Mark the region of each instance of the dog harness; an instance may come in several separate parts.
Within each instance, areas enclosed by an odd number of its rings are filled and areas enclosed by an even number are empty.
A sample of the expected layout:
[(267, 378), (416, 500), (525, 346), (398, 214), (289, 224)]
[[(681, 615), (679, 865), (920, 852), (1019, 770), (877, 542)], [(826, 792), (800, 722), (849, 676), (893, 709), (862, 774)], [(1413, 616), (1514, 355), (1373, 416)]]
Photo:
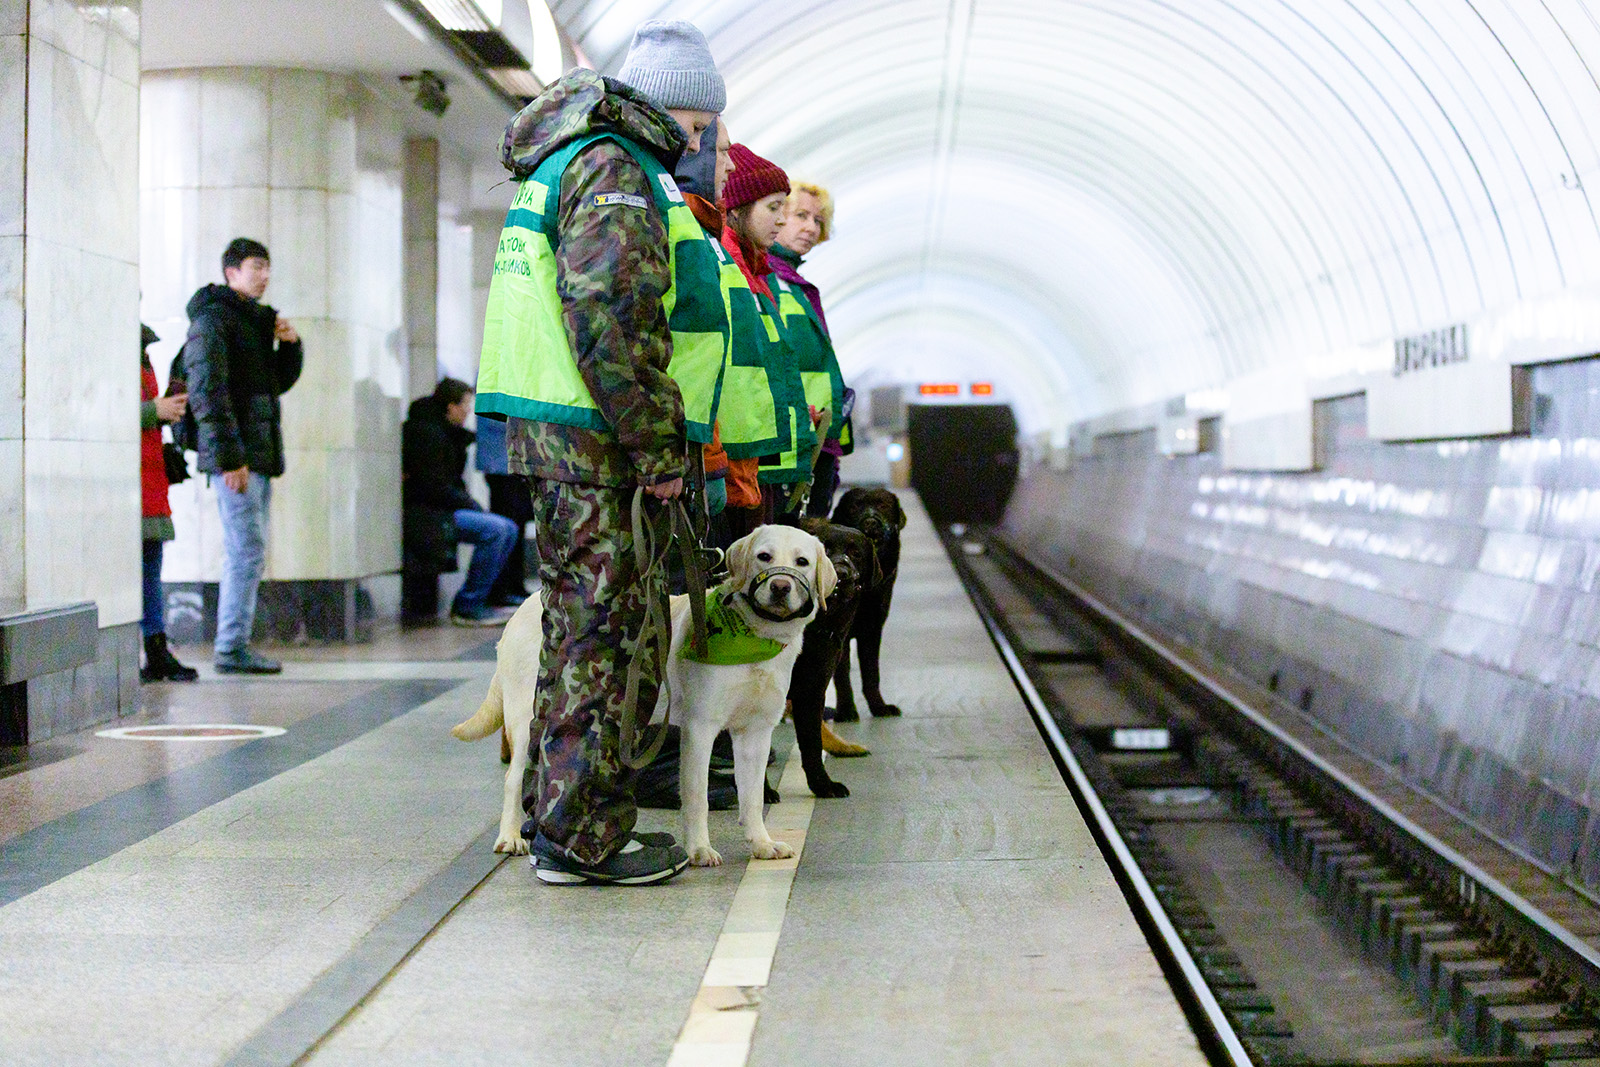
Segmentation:
[[(786, 643), (757, 635), (733, 606), (736, 597), (743, 596), (757, 615), (772, 621), (789, 621), (771, 613), (755, 601), (748, 591), (729, 592), (719, 598), (714, 588), (708, 591), (706, 601), (706, 622), (707, 650), (705, 656), (697, 655), (691, 644), (686, 644), (681, 653), (682, 657), (691, 661), (715, 665), (740, 665), (768, 661), (786, 649)], [(759, 572), (747, 588), (754, 589), (779, 576), (790, 577), (806, 595), (806, 601), (800, 616), (811, 612), (811, 581), (804, 572), (789, 567), (775, 566)]]

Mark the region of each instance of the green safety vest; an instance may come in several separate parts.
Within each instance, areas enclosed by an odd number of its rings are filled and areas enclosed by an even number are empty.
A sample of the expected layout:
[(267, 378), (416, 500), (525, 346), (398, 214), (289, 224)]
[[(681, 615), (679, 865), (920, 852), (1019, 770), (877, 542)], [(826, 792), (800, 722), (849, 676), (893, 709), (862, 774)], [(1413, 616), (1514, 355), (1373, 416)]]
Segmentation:
[(722, 282), (729, 299), (732, 341), (719, 412), (721, 443), (731, 459), (746, 459), (780, 453), (792, 444), (793, 432), (791, 414), (779, 403), (778, 384), (770, 371), (781, 364), (782, 336), (774, 317), (767, 312), (750, 288), (738, 264), (730, 257), (722, 269)]
[(832, 416), (827, 438), (839, 440), (843, 429), (844, 380), (831, 341), (806, 296), (774, 272), (766, 277), (778, 298), (778, 305), (789, 341), (797, 357), (807, 403), (819, 409), (826, 408)]
[(811, 458), (817, 439), (810, 417), (799, 357), (793, 333), (775, 301), (757, 296), (763, 308), (777, 322), (781, 340), (776, 350), (779, 360), (778, 366), (770, 372), (779, 412), (787, 411), (791, 430), (790, 441), (779, 454), (764, 456), (758, 470), (758, 481), (762, 484), (791, 484), (811, 481), (813, 476)]
[(720, 280), (724, 262), (738, 270), (717, 242), (708, 238), (671, 177), (653, 155), (629, 139), (611, 132), (578, 139), (546, 159), (522, 182), (510, 208), (498, 246), (488, 300), (475, 410), (602, 431), (611, 430), (579, 372), (565, 325), (557, 285), (556, 255), (559, 194), (562, 175), (578, 153), (605, 138), (622, 146), (643, 167), (668, 230), (671, 285), (661, 299), (671, 333), (672, 355), (668, 370), (682, 392), (687, 438), (698, 443), (710, 442), (731, 341), (728, 296)]

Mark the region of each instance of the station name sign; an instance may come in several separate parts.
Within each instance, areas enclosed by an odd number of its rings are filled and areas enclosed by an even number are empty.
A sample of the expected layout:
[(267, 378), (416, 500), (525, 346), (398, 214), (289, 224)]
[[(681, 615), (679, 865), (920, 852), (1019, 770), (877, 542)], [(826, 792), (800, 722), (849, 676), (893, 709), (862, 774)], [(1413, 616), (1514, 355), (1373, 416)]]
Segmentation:
[(1467, 362), (1469, 357), (1467, 325), (1460, 324), (1399, 339), (1394, 342), (1393, 377), (1398, 378), (1422, 370), (1448, 366)]

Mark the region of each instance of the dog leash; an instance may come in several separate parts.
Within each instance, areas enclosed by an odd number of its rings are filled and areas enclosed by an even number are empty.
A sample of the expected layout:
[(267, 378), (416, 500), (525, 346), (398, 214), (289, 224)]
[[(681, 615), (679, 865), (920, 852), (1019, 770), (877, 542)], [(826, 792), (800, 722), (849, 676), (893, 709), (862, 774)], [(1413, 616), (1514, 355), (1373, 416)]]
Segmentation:
[(670, 583), (668, 574), (673, 546), (677, 547), (683, 570), (691, 613), (689, 641), (697, 656), (707, 654), (706, 613), (706, 573), (701, 561), (702, 549), (682, 499), (664, 501), (654, 518), (646, 515), (646, 492), (640, 487), (634, 493), (631, 518), (635, 561), (645, 599), (645, 618), (627, 673), (620, 729), (620, 758), (624, 765), (637, 771), (649, 765), (660, 752), (667, 736), (666, 721), (641, 745), (655, 707), (640, 708), (639, 695), (647, 655), (662, 689), (667, 691), (669, 709), (671, 696), (666, 667), (671, 645)]

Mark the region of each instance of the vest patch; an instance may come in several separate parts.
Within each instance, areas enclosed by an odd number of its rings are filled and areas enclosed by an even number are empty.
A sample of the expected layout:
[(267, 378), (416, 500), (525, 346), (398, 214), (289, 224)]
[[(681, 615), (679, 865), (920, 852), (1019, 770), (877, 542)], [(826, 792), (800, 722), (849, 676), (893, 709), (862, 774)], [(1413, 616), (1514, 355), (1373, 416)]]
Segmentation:
[(684, 198), (675, 181), (671, 175), (663, 173), (658, 176), (659, 183), (668, 199), (675, 203), (685, 203)]
[(620, 192), (595, 193), (592, 197), (592, 206), (599, 207), (620, 205), (643, 209), (648, 208), (649, 202), (645, 197)]

